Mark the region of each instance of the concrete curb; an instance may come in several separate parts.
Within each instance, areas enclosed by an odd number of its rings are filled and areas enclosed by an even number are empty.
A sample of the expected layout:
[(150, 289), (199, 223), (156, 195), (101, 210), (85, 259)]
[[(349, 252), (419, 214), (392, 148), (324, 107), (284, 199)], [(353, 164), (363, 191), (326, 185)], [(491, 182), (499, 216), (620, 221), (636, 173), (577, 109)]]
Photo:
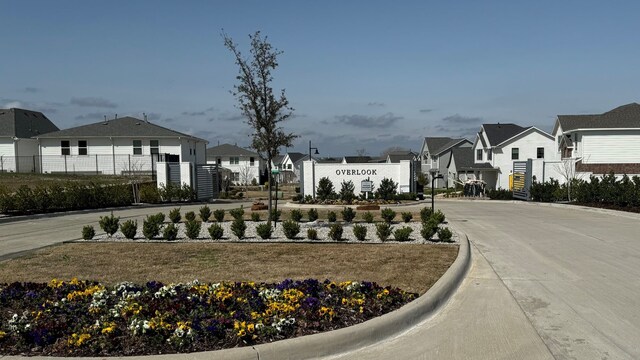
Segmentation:
[[(277, 206), (279, 207), (295, 209), (309, 209), (313, 208), (320, 209), (318, 208), (337, 209), (341, 209), (347, 207), (356, 208), (361, 205), (339, 205), (329, 204), (325, 205), (321, 204), (300, 204), (288, 202)], [(379, 205), (381, 209), (389, 207), (390, 208), (396, 208), (418, 206), (424, 204), (430, 206), (431, 202), (430, 197), (429, 199), (421, 200), (410, 203), (389, 204)]]

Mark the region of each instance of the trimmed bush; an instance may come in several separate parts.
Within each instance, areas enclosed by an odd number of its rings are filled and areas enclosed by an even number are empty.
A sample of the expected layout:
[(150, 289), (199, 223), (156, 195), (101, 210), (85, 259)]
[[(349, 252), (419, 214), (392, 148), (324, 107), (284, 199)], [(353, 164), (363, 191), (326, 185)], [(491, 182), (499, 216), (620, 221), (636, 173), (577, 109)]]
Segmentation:
[(132, 220), (128, 220), (126, 221), (120, 225), (120, 230), (127, 239), (134, 239), (137, 232), (137, 221)]
[(413, 216), (411, 212), (402, 212), (401, 215), (402, 218), (405, 223), (409, 223), (412, 220)]
[(392, 179), (383, 178), (378, 188), (375, 193), (377, 197), (386, 200), (390, 200), (394, 198), (396, 194), (396, 190), (399, 183), (395, 183)]
[(223, 222), (224, 220), (225, 214), (225, 210), (221, 209), (218, 209), (213, 212), (214, 219), (218, 222)]
[(391, 236), (392, 232), (392, 231), (391, 227), (389, 223), (378, 223), (380, 224), (376, 224), (376, 233), (378, 237), (381, 241), (385, 241)]
[(272, 209), (270, 216), (270, 220), (273, 221), (279, 221), (282, 213), (281, 210)]
[(261, 213), (256, 212), (252, 212), (251, 215), (251, 220), (255, 222), (257, 222), (261, 221), (260, 214)]
[(185, 219), (188, 221), (186, 222), (195, 221), (196, 216), (195, 213), (196, 212), (190, 211), (186, 213), (185, 214)]
[(233, 233), (238, 239), (242, 239), (244, 237), (247, 226), (242, 218), (237, 218), (232, 222), (231, 226), (231, 230)]
[(148, 239), (152, 239), (158, 236), (160, 232), (160, 225), (161, 223), (159, 215), (162, 215), (162, 219), (164, 219), (164, 214), (160, 213), (154, 215), (148, 215), (143, 222), (143, 235)]
[(420, 214), (421, 220), (423, 223), (427, 221), (428, 221), (432, 214), (433, 213), (431, 208), (425, 207), (421, 209)]
[(437, 210), (436, 212), (432, 214), (431, 218), (435, 220), (438, 224), (442, 223), (445, 221), (445, 217), (444, 213), (440, 210)]
[(362, 217), (363, 219), (366, 223), (373, 223), (374, 219), (374, 215), (370, 211), (366, 211), (368, 212), (363, 213)]
[(300, 231), (300, 226), (297, 222), (292, 220), (283, 221), (282, 226), (284, 234), (287, 239), (293, 239), (297, 236)]
[(310, 222), (316, 221), (318, 218), (318, 211), (314, 208), (312, 208), (308, 210), (307, 215)]
[(337, 218), (337, 216), (335, 212), (333, 211), (329, 211), (327, 215), (327, 218), (329, 222), (336, 222)]
[(403, 228), (396, 229), (394, 232), (394, 236), (395, 240), (401, 242), (405, 242), (410, 240), (410, 236), (413, 231), (413, 229), (409, 227), (401, 227)]
[(212, 214), (211, 210), (206, 204), (199, 209), (199, 215), (202, 221), (204, 222), (208, 222)]
[(201, 229), (201, 223), (194, 220), (193, 220), (186, 222), (185, 225), (186, 234), (189, 239), (196, 239), (199, 237)]
[(160, 194), (156, 185), (154, 184), (145, 183), (140, 185), (139, 192), (139, 199), (141, 203), (149, 203), (156, 204), (162, 201)]
[(513, 192), (508, 190), (503, 189), (499, 189), (495, 190), (491, 189), (486, 192), (488, 198), (489, 197), (492, 200), (513, 200)]
[(208, 229), (208, 231), (210, 235), (213, 240), (218, 240), (222, 238), (223, 236), (224, 231), (222, 227), (222, 226), (217, 223), (213, 223), (215, 224), (210, 225)]
[(290, 218), (291, 220), (296, 222), (300, 222), (303, 216), (303, 215), (301, 211), (297, 209), (293, 209), (295, 210), (291, 210), (290, 214)]
[(316, 229), (310, 228), (308, 229), (307, 230), (307, 238), (310, 240), (318, 240), (317, 233)]
[(385, 222), (391, 224), (394, 219), (396, 216), (396, 212), (389, 208), (384, 208), (386, 209), (381, 210), (381, 216)]
[(243, 219), (244, 213), (244, 209), (240, 208), (230, 209), (229, 214), (235, 219)]
[(342, 210), (341, 214), (344, 221), (349, 223), (353, 221), (353, 220), (356, 216), (356, 212), (350, 207), (346, 207)]
[(318, 185), (316, 192), (317, 198), (320, 200), (325, 200), (335, 198), (336, 196), (333, 184), (328, 177), (324, 177), (319, 180)]
[(336, 241), (340, 241), (342, 238), (343, 232), (343, 228), (341, 224), (333, 224), (330, 229), (328, 234), (331, 239)]
[(100, 217), (99, 224), (100, 228), (107, 233), (110, 238), (115, 232), (117, 232), (119, 225), (119, 217), (115, 217), (112, 211), (110, 215), (111, 216)]
[(161, 212), (158, 213), (154, 215), (149, 215), (148, 218), (155, 222), (159, 225), (161, 225), (164, 223), (165, 219), (165, 215)]
[(175, 224), (175, 223), (179, 223), (181, 219), (180, 207), (176, 208), (174, 208), (174, 209), (170, 211), (168, 216), (171, 222)]
[(273, 228), (267, 223), (263, 223), (258, 225), (257, 224), (256, 230), (257, 234), (263, 239), (270, 239), (272, 234)]
[(439, 228), (437, 232), (438, 236), (438, 239), (443, 242), (451, 242), (452, 237), (452, 233), (450, 229), (448, 228), (446, 228), (442, 227), (444, 228)]
[(339, 195), (340, 200), (344, 201), (348, 204), (351, 204), (352, 202), (356, 197), (354, 193), (355, 187), (355, 186), (351, 180), (347, 181), (342, 181), (341, 185), (341, 189)]
[(85, 240), (89, 240), (93, 239), (95, 235), (95, 231), (93, 226), (91, 225), (87, 225), (82, 228), (82, 238)]
[(178, 229), (174, 223), (169, 223), (163, 230), (163, 238), (166, 240), (171, 241), (176, 239), (178, 234)]
[(355, 224), (353, 227), (353, 233), (357, 240), (358, 239), (360, 241), (364, 241), (366, 238), (367, 231), (367, 227), (363, 225)]

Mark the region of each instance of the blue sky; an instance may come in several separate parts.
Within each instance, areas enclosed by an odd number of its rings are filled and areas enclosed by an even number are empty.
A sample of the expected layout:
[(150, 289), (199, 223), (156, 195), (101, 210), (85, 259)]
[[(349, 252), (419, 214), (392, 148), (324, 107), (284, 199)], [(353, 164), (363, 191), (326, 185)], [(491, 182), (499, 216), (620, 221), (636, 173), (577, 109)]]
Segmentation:
[(640, 101), (640, 47), (638, 43), (640, 2), (634, 1), (314, 1), (60, 1), (0, 0), (4, 23), (0, 32), (0, 107), (21, 107), (42, 111), (61, 128), (96, 122), (107, 117), (149, 114), (152, 122), (210, 140), (210, 146), (225, 142), (248, 146), (250, 130), (240, 116), (231, 93), (237, 72), (231, 53), (223, 47), (222, 29), (248, 53), (248, 35), (259, 29), (277, 49), (283, 50), (273, 86), (285, 89), (297, 116), (283, 124), (287, 130), (301, 135), (292, 151), (306, 152), (309, 140), (326, 156), (354, 154), (359, 148), (374, 156), (392, 145), (418, 150), (425, 136), (473, 136), (482, 123), (511, 122), (550, 131), (556, 114), (602, 113), (620, 105)]

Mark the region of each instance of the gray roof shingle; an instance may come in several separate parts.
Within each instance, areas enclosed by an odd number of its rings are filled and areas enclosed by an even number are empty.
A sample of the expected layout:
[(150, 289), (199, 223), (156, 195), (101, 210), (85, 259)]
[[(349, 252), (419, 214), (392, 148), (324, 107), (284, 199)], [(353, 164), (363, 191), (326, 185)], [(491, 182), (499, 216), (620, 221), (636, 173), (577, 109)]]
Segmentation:
[(306, 157), (308, 157), (308, 154), (304, 154), (297, 152), (290, 152), (286, 154), (288, 154), (290, 159), (291, 159), (292, 163), (296, 163), (300, 160)]
[(205, 142), (209, 141), (169, 129), (155, 124), (131, 117), (123, 117), (119, 118), (75, 127), (45, 134), (37, 137), (44, 138), (61, 138), (94, 137), (131, 137), (152, 138), (185, 137)]
[(452, 155), (452, 159), (454, 159), (455, 163), (457, 169), (466, 168), (473, 166), (474, 162), (473, 153), (473, 149), (469, 147), (456, 147), (451, 149)]
[(10, 109), (0, 109), (0, 137), (6, 137), (29, 138), (47, 133), (58, 131), (60, 129), (41, 112), (15, 108)]
[(344, 156), (344, 159), (346, 163), (367, 163), (371, 161), (372, 159), (372, 157), (368, 156)]
[(253, 156), (258, 157), (258, 154), (254, 152), (244, 148), (235, 145), (227, 144), (222, 144), (209, 148), (207, 148), (206, 152), (208, 159), (209, 157), (230, 156)]
[(425, 137), (425, 141), (430, 155), (437, 155), (443, 152), (448, 150), (455, 145), (461, 142), (468, 141), (467, 139), (461, 138), (437, 137)]
[(482, 126), (486, 134), (487, 138), (489, 142), (488, 146), (496, 146), (507, 140), (530, 128), (528, 127), (522, 127), (518, 125), (510, 123), (504, 124), (497, 123), (499, 124), (483, 124)]
[(558, 120), (564, 132), (578, 129), (592, 129), (597, 128), (610, 129), (633, 128), (640, 128), (640, 104), (636, 103), (630, 103), (616, 108), (602, 114), (596, 115), (558, 115)]

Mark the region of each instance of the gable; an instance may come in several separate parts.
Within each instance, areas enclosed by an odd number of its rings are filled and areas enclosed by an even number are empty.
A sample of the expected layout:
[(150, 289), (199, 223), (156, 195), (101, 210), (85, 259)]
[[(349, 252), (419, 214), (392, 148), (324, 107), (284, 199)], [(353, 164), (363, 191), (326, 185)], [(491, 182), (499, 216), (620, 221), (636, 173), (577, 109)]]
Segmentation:
[(59, 128), (41, 112), (15, 108), (9, 109), (0, 109), (0, 136), (3, 137), (29, 138), (43, 134), (54, 132), (59, 130)]

